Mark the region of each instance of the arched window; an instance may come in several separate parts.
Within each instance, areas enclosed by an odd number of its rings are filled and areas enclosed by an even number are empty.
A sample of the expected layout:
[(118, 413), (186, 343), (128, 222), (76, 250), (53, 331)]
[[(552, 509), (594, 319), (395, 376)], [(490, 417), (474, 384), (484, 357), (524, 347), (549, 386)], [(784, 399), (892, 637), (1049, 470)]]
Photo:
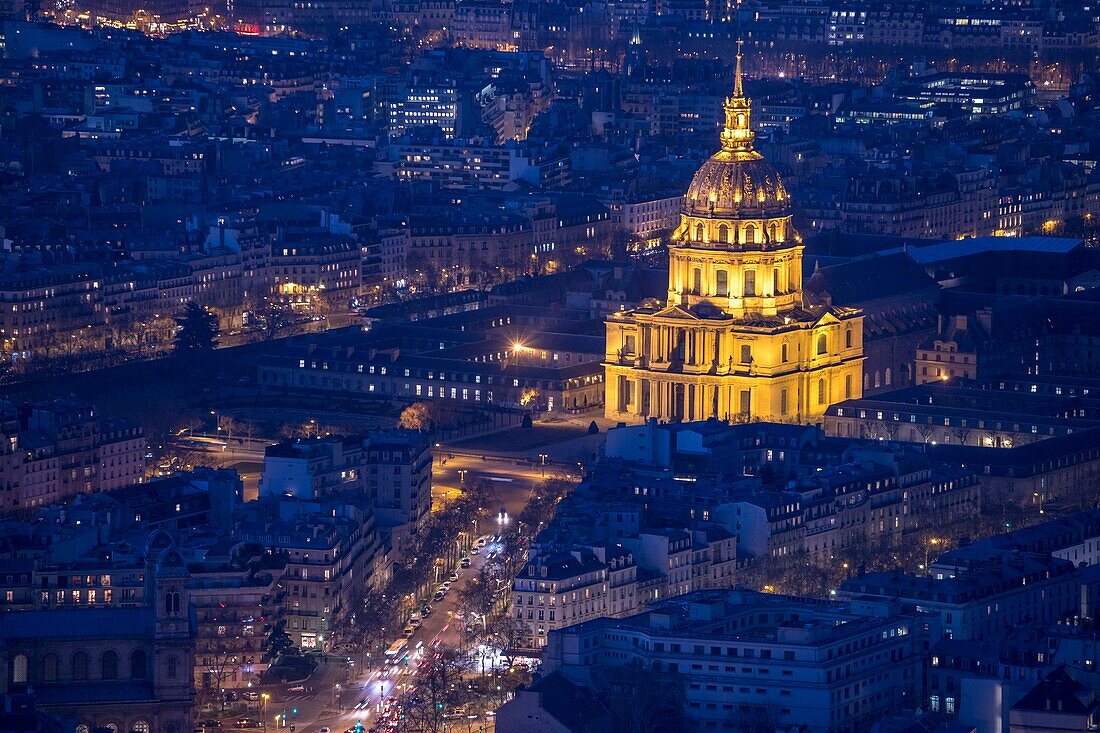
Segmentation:
[(788, 343), (783, 343), (781, 346), (781, 362), (784, 363), (788, 362), (789, 358), (788, 347)]
[(817, 355), (823, 355), (827, 353), (827, 336), (824, 334), (819, 334), (817, 341)]
[(702, 285), (701, 268), (693, 268), (693, 277), (692, 292), (699, 295), (702, 291)]
[(852, 396), (852, 379), (851, 375), (846, 375), (844, 384), (845, 386), (845, 398), (849, 400)]
[(695, 230), (696, 234), (695, 238), (697, 242), (702, 242), (704, 239), (704, 227), (702, 223), (698, 223)]
[(769, 241), (773, 243), (778, 242), (778, 225), (774, 221), (769, 224), (768, 229), (769, 237)]
[(853, 342), (853, 336), (851, 328), (847, 328), (845, 332), (845, 344), (846, 348), (852, 348)]
[(113, 722), (109, 722), (102, 727), (108, 730), (112, 733), (118, 733), (119, 727), (117, 723)]
[(749, 244), (756, 243), (756, 226), (750, 223), (745, 226), (745, 242)]
[(826, 403), (826, 384), (824, 378), (820, 378), (818, 381), (818, 403), (822, 405)]
[(42, 659), (42, 669), (41, 678), (43, 682), (56, 682), (58, 678), (58, 672), (59, 664), (57, 655), (53, 653), (47, 653)]
[(169, 615), (179, 615), (181, 604), (181, 597), (179, 591), (168, 591), (165, 596), (165, 612)]
[(75, 681), (83, 681), (88, 679), (89, 658), (86, 652), (79, 651), (72, 656), (72, 676)]
[(728, 288), (728, 272), (725, 270), (717, 270), (715, 274), (716, 276), (716, 296), (727, 296), (729, 291)]
[(88, 725), (82, 723), (75, 726), (75, 733), (90, 733)]
[(118, 655), (113, 651), (107, 651), (102, 655), (101, 664), (102, 673), (101, 678), (105, 680), (115, 680), (118, 676)]
[(891, 386), (892, 380), (892, 375), (891, 368), (887, 367), (885, 370), (884, 377), (885, 386)]
[(14, 656), (11, 661), (10, 676), (10, 681), (12, 685), (26, 685), (28, 682), (29, 668), (29, 658), (27, 654), (23, 653), (19, 653)]
[(150, 733), (150, 726), (148, 722), (144, 720), (139, 720), (133, 723), (132, 729), (133, 733)]
[(728, 243), (729, 239), (729, 227), (725, 224), (721, 224), (718, 229), (718, 238), (720, 242), (724, 243)]
[(746, 270), (744, 273), (744, 279), (743, 296), (747, 297), (756, 296), (755, 275), (755, 270)]
[(780, 294), (781, 290), (780, 285), (780, 273), (779, 268), (773, 268), (773, 282), (772, 295), (774, 296)]
[(138, 649), (132, 652), (130, 660), (130, 675), (132, 679), (144, 679), (147, 675), (147, 656), (145, 651)]
[(874, 372), (874, 386), (877, 390), (881, 385), (880, 378), (880, 372), (876, 369)]
[(167, 677), (170, 679), (175, 679), (178, 672), (178, 658), (174, 656), (168, 657), (167, 666)]
[(738, 129), (743, 129), (745, 126), (745, 117), (743, 114), (737, 114), (736, 119), (735, 127)]

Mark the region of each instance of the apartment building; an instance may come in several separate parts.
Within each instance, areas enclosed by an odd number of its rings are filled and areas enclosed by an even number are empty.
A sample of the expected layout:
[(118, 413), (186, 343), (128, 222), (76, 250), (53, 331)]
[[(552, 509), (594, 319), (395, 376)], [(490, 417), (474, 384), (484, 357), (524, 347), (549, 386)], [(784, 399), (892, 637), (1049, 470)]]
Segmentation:
[(0, 457), (0, 513), (45, 505), (83, 493), (118, 489), (144, 481), (146, 441), (140, 425), (124, 419), (100, 417), (92, 406), (68, 401), (59, 400), (20, 405), (0, 401), (0, 431), (5, 447)]
[(891, 599), (939, 616), (944, 636), (964, 640), (990, 639), (1022, 623), (1054, 623), (1073, 615), (1080, 604), (1080, 580), (1072, 562), (1048, 555), (1013, 551), (988, 556), (959, 553), (953, 556), (950, 567), (939, 566), (931, 577), (895, 572), (871, 573), (846, 580), (838, 591), (838, 597), (855, 599), (865, 597)]
[(560, 673), (575, 683), (596, 686), (616, 679), (613, 672), (636, 665), (659, 676), (670, 675), (662, 684), (680, 684), (686, 722), (685, 732), (741, 729), (751, 721), (768, 720), (778, 727), (798, 726), (812, 732), (861, 729), (899, 709), (919, 706), (922, 692), (922, 648), (936, 622), (917, 613), (904, 611), (890, 601), (840, 603), (764, 594), (742, 590), (699, 592), (650, 605), (644, 612), (619, 619), (605, 618), (583, 622), (551, 633), (543, 655), (543, 674)]
[(374, 506), (375, 518), (380, 526), (389, 532), (399, 527), (399, 533), (415, 533), (423, 525), (431, 509), (431, 490), (432, 461), (429, 443), (422, 433), (405, 430), (376, 431), (365, 437), (328, 437), (285, 442), (270, 446), (265, 451), (264, 468), (260, 481), (261, 496), (289, 496), (309, 500), (344, 497), (369, 497)]

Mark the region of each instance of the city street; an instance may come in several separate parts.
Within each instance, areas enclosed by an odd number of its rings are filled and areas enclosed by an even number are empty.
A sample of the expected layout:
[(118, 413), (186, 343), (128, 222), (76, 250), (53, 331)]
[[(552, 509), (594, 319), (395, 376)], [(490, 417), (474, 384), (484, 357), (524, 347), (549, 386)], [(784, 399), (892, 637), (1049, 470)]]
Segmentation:
[[(261, 687), (258, 691), (269, 695), (265, 713), (231, 716), (222, 720), (222, 730), (231, 729), (242, 716), (254, 720), (265, 719), (265, 727), (270, 730), (277, 726), (276, 718), (285, 714), (287, 731), (294, 725), (294, 733), (315, 733), (323, 727), (329, 728), (332, 733), (343, 733), (360, 722), (366, 730), (373, 724), (386, 700), (411, 682), (424, 651), (439, 646), (456, 647), (461, 641), (460, 620), (453, 617), (460, 590), (485, 562), (491, 545), (472, 557), (472, 567), (460, 570), (459, 577), (443, 600), (433, 603), (433, 613), (423, 620), (423, 626), (408, 640), (409, 658), (407, 665), (382, 670), (374, 669), (362, 671), (354, 666), (345, 666), (343, 657), (329, 658), (305, 682)], [(492, 730), (490, 721), (482, 721), (485, 731)], [(472, 730), (480, 730), (476, 723)]]
[[(534, 467), (528, 462), (510, 458), (488, 457), (484, 460), (479, 456), (456, 454), (450, 459), (445, 448), (438, 452), (433, 469), (433, 506), (439, 507), (455, 497), (464, 483), (482, 479), (492, 482), (499, 488), (503, 506), (510, 516), (515, 516), (526, 504), (535, 486), (542, 480), (545, 469)], [(487, 507), (491, 511), (496, 512), (499, 507)]]
[[(461, 619), (454, 619), (455, 606), (462, 588), (483, 564), (493, 548), (491, 543), (471, 558), (473, 567), (459, 570), (459, 577), (442, 601), (433, 603), (433, 611), (408, 641), (409, 659), (406, 665), (379, 670), (374, 663), (367, 669), (345, 664), (344, 657), (328, 657), (305, 682), (260, 687), (259, 692), (270, 696), (257, 712), (222, 719), (222, 729), (232, 728), (241, 717), (261, 721), (269, 728), (282, 725), (284, 713), (286, 730), (293, 726), (295, 733), (317, 733), (325, 727), (332, 733), (344, 733), (360, 723), (368, 730), (393, 694), (411, 683), (424, 652), (438, 646), (456, 647), (461, 643)], [(603, 436), (586, 436), (513, 453), (473, 450), (467, 440), (460, 449), (443, 445), (433, 446), (433, 505), (438, 507), (457, 497), (464, 484), (479, 480), (493, 482), (500, 490), (499, 506), (486, 507), (491, 518), (482, 522), (480, 533), (491, 536), (500, 529), (500, 508), (510, 522), (525, 508), (539, 482), (552, 477), (580, 478), (580, 467), (574, 458), (597, 447)], [(225, 451), (236, 460), (256, 460), (263, 450), (260, 440)], [(492, 719), (456, 720), (457, 730), (492, 731)], [(215, 438), (195, 436), (192, 443), (220, 453), (223, 445)], [(508, 430), (478, 440), (493, 445), (507, 445)]]

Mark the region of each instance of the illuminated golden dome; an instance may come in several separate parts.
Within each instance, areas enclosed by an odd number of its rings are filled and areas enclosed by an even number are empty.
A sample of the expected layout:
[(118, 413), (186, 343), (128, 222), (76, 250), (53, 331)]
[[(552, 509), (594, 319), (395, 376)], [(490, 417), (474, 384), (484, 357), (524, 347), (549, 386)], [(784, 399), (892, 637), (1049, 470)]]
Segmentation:
[(778, 173), (753, 147), (754, 134), (751, 127), (751, 107), (743, 92), (741, 65), (742, 58), (739, 40), (735, 76), (734, 94), (724, 102), (725, 125), (721, 134), (722, 146), (696, 173), (685, 195), (682, 213), (689, 216), (703, 217), (740, 218), (784, 217), (789, 215), (789, 197)]
[(748, 158), (745, 153), (732, 153), (723, 149), (710, 158), (695, 174), (684, 199), (683, 213), (692, 216), (716, 216), (724, 218), (742, 218), (781, 217), (789, 215), (789, 197), (775, 168), (753, 150)]

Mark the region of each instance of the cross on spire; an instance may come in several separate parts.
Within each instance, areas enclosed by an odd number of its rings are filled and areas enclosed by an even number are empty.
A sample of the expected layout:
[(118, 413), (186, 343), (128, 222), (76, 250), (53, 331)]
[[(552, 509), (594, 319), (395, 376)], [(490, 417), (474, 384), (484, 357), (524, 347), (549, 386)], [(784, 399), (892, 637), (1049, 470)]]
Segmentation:
[(744, 96), (743, 92), (742, 77), (742, 52), (743, 40), (738, 38), (737, 43), (736, 63), (735, 72), (734, 97), (739, 98)]

